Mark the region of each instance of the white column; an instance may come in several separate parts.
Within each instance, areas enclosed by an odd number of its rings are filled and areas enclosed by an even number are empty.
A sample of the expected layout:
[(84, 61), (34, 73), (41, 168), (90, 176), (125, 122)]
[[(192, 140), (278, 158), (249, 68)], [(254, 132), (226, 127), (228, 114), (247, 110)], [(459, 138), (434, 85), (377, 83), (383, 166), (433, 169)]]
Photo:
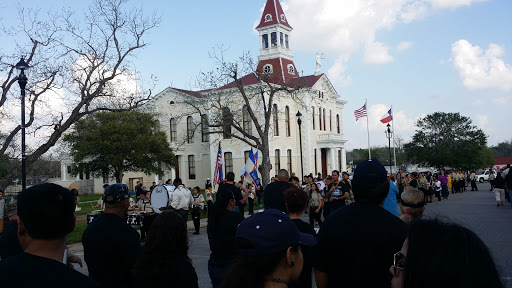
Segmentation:
[(67, 181), (67, 166), (64, 162), (64, 164), (61, 164), (61, 177), (62, 181)]
[(341, 169), (342, 171), (346, 171), (347, 170), (346, 159), (346, 151), (344, 147), (342, 147), (341, 150), (341, 165), (342, 165)]
[(330, 173), (337, 168), (337, 166), (335, 160), (336, 159), (335, 156), (336, 152), (335, 148), (329, 148), (329, 160), (330, 158), (328, 165), (328, 174), (332, 174)]

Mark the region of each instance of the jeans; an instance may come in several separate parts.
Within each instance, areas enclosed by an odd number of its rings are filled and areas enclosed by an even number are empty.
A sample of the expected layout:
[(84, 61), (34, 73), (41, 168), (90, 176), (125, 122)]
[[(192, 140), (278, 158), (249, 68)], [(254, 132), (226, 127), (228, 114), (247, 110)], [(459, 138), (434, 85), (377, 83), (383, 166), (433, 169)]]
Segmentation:
[(209, 259), (208, 264), (208, 272), (211, 280), (212, 286), (214, 288), (215, 288), (219, 287), (228, 271), (230, 265), (220, 266), (222, 265), (217, 265), (213, 264)]

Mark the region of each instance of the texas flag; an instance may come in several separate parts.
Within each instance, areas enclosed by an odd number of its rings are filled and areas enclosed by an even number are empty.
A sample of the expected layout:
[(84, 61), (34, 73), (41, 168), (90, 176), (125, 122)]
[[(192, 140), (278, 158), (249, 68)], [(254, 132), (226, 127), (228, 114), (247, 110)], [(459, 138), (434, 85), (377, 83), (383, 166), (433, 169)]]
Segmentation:
[(393, 120), (392, 114), (392, 110), (390, 108), (389, 110), (386, 114), (381, 117), (380, 121), (385, 124), (388, 123)]

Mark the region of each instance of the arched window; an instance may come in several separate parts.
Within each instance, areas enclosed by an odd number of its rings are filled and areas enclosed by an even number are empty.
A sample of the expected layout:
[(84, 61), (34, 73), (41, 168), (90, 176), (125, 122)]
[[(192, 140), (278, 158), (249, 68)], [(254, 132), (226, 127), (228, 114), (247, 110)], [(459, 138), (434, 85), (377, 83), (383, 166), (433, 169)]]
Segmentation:
[(243, 129), (247, 134), (252, 135), (252, 120), (249, 114), (247, 106), (245, 105), (243, 108), (242, 114), (243, 118)]
[(329, 124), (330, 128), (330, 131), (332, 131), (332, 110), (328, 111), (330, 112), (329, 115), (329, 122), (330, 126)]
[(277, 104), (274, 104), (273, 106), (273, 110), (272, 112), (273, 116), (274, 132), (274, 136), (279, 136), (279, 130), (278, 113), (278, 108)]
[(326, 110), (324, 107), (323, 112), (323, 131), (326, 131)]
[(281, 150), (277, 149), (275, 151), (275, 173), (277, 174), (280, 169), (281, 169), (280, 166), (280, 151)]
[(322, 109), (323, 108), (319, 107), (319, 130), (322, 130)]
[(188, 169), (189, 179), (196, 179), (195, 164), (195, 156), (193, 155), (188, 155)]
[(268, 35), (269, 34), (263, 34), (262, 37), (262, 48), (269, 48)]
[(336, 119), (337, 133), (340, 134), (340, 123), (339, 114), (336, 114)]
[(209, 130), (208, 117), (206, 114), (202, 114), (204, 115), (201, 115), (201, 126), (202, 138), (202, 142), (209, 142)]
[(312, 127), (314, 131), (315, 129), (315, 125), (316, 127), (315, 122), (315, 109), (316, 108), (312, 107)]
[(188, 116), (187, 119), (187, 143), (193, 143), (193, 139), (194, 129), (193, 120), (192, 116)]
[(290, 132), (290, 113), (289, 108), (287, 105), (285, 108), (285, 122), (286, 136), (289, 137), (290, 137), (291, 133)]
[(177, 133), (176, 128), (177, 130), (176, 124), (176, 120), (175, 118), (171, 118), (170, 121), (170, 142), (175, 142), (177, 137)]

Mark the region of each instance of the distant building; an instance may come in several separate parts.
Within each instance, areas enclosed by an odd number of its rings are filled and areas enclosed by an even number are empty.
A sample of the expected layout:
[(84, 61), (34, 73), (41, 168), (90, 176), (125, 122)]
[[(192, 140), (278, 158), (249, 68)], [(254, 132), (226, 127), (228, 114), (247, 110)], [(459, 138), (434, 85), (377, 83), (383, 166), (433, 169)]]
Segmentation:
[[(293, 60), (291, 35), (292, 29), (278, 0), (267, 0), (260, 22), (256, 29), (259, 33), (260, 43), (260, 53), (256, 70), (258, 74), (272, 74), (272, 83), (279, 85), (283, 84), (298, 83), (305, 89), (292, 97), (284, 93), (275, 99), (272, 118), (270, 144), (271, 176), (275, 175), (279, 169), (286, 169), (300, 177), (300, 151), (299, 134), (296, 114), (299, 110), (302, 114), (302, 131), (304, 175), (311, 173), (326, 176), (333, 170), (346, 170), (346, 161), (345, 140), (343, 136), (343, 107), (347, 102), (341, 99), (326, 75), (320, 72), (320, 58), (317, 54), (315, 75), (300, 76)], [(186, 185), (203, 187), (206, 178), (213, 178), (219, 140), (221, 141), (225, 162), (224, 172), (234, 171), (238, 178), (240, 168), (245, 164), (251, 148), (247, 143), (221, 134), (210, 134), (213, 130), (207, 123), (220, 112), (210, 108), (202, 115), (183, 102), (191, 96), (205, 101), (212, 95), (216, 95), (223, 99), (230, 99), (230, 111), (238, 113), (244, 130), (255, 135), (256, 127), (250, 118), (243, 115), (246, 109), (235, 83), (230, 83), (218, 89), (198, 91), (193, 91), (170, 87), (163, 90), (141, 108), (155, 114), (160, 122), (162, 130), (166, 132), (170, 143), (176, 154), (178, 163), (177, 168), (165, 171), (164, 175), (144, 175), (140, 173), (126, 173), (123, 182), (132, 187), (135, 181), (140, 180), (148, 187), (154, 182), (161, 183), (168, 179), (181, 178)], [(247, 90), (267, 84), (261, 82), (255, 73), (250, 73), (240, 78)], [(258, 163), (262, 159), (260, 150)]]

